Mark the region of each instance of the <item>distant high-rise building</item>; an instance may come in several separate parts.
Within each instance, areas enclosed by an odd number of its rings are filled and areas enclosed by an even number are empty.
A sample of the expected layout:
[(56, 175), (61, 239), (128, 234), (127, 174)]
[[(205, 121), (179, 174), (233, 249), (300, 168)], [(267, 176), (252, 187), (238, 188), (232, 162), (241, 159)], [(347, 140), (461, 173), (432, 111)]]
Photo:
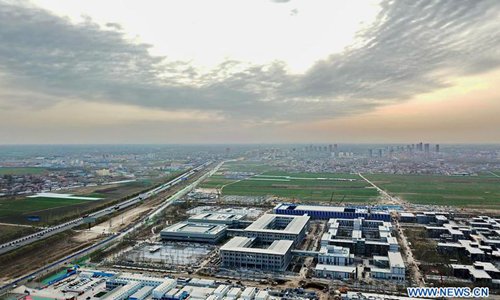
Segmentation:
[(440, 146), (441, 145), (437, 144), (435, 146), (435, 152), (438, 153), (440, 152)]
[(330, 144), (329, 144), (328, 148), (329, 146), (329, 151), (330, 153), (333, 152), (333, 146), (334, 145)]
[(228, 146), (225, 150), (226, 154), (226, 156), (229, 156), (230, 152), (230, 148)]
[(430, 151), (430, 144), (426, 143), (424, 146), (425, 150), (425, 153), (429, 153)]
[(423, 143), (421, 142), (417, 144), (417, 151), (423, 151)]
[(373, 149), (369, 149), (368, 151), (369, 153), (369, 157), (373, 157)]
[(383, 156), (383, 149), (378, 149), (378, 156), (381, 157)]

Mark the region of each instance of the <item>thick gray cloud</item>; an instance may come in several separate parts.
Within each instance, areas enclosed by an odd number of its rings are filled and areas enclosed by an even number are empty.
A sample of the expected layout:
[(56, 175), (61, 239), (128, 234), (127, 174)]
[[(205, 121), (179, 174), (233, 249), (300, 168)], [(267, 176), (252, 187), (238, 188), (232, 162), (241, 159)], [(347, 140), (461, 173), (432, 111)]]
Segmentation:
[(28, 106), (31, 99), (33, 106), (48, 105), (65, 98), (76, 98), (91, 101), (109, 101), (162, 109), (194, 109), (219, 111), (229, 117), (251, 120), (289, 120), (332, 117), (369, 111), (380, 105), (405, 100), (414, 95), (448, 85), (441, 72), (446, 71), (453, 75), (463, 75), (489, 71), (500, 65), (500, 1), (449, 0), (445, 1), (386, 1), (374, 27), (359, 34), (359, 44), (341, 53), (319, 60), (305, 75), (292, 75), (286, 72), (286, 66), (279, 62), (264, 66), (252, 66), (238, 72), (232, 72), (239, 62), (227, 61), (208, 74), (200, 75), (189, 63), (151, 56), (148, 51), (149, 45), (131, 43), (125, 39), (119, 25), (110, 23), (103, 29), (89, 20), (83, 24), (75, 25), (44, 10), (26, 5), (16, 5), (0, 0), (0, 72), (3, 83), (7, 82), (13, 90), (27, 90), (33, 93), (21, 100), (23, 93), (12, 96), (11, 101)]
[(297, 79), (287, 91), (287, 95), (327, 98), (341, 96), (351, 99), (396, 100), (406, 99), (412, 95), (433, 90), (448, 84), (436, 73), (446, 69), (453, 77), (496, 69), (500, 64), (500, 2), (495, 0), (479, 1), (450, 0), (442, 1), (423, 1), (388, 1), (383, 3), (382, 14), (378, 16), (377, 24), (371, 29), (362, 33), (360, 37), (369, 41), (360, 48), (338, 55), (334, 55), (317, 63), (305, 76)]

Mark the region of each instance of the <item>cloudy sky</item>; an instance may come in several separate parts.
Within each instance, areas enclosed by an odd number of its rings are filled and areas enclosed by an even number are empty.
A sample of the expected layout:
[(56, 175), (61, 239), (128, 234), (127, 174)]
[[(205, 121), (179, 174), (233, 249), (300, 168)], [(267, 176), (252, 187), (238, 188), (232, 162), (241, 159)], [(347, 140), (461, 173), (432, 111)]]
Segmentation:
[(0, 144), (39, 143), (198, 143), (389, 142), (500, 143), (500, 0), (485, 0), (312, 1), (284, 0), (198, 0), (159, 1), (155, 0), (44, 0), (22, 1), (0, 0)]

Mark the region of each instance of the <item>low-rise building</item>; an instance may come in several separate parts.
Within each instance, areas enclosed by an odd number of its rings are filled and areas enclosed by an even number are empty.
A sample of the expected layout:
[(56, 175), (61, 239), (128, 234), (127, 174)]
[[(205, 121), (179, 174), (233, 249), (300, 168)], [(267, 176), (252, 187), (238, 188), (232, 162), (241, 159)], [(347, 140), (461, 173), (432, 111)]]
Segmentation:
[(399, 245), (395, 237), (392, 236), (393, 227), (390, 222), (375, 220), (366, 220), (362, 218), (356, 219), (331, 219), (328, 223), (328, 231), (324, 233), (321, 239), (321, 246), (331, 245), (349, 248), (350, 252), (356, 255), (369, 256), (374, 254), (385, 255), (390, 251), (399, 251)]
[(181, 222), (170, 226), (164, 229), (160, 233), (161, 239), (165, 241), (186, 241), (193, 242), (216, 243), (226, 236), (227, 226), (222, 224), (212, 224), (193, 222)]
[(310, 205), (293, 204), (285, 203), (280, 203), (273, 210), (274, 214), (287, 215), (307, 215), (311, 217), (311, 219), (320, 219), (324, 220), (336, 218), (345, 219), (352, 219), (363, 218), (369, 220), (374, 220), (391, 221), (391, 214), (387, 211), (374, 211), (363, 208), (352, 207), (332, 206)]
[(318, 257), (318, 264), (324, 264), (331, 265), (344, 266), (352, 264), (354, 257), (350, 252), (349, 248), (347, 248), (336, 246), (329, 245), (325, 246), (322, 246), (319, 252)]
[(405, 280), (405, 272), (406, 270), (404, 262), (400, 252), (388, 252), (388, 256), (373, 256), (373, 266), (370, 266), (370, 272), (372, 278), (381, 279), (401, 281)]
[(320, 264), (318, 263), (315, 268), (314, 271), (316, 277), (334, 279), (357, 279), (356, 266), (333, 265), (325, 264)]
[(285, 271), (287, 268), (292, 256), (291, 251), (293, 245), (293, 241), (287, 240), (274, 240), (270, 246), (258, 248), (257, 238), (239, 237), (234, 237), (220, 248), (220, 254), (222, 262), (222, 266), (226, 268), (243, 268), (264, 270), (277, 271)]
[(496, 266), (491, 263), (487, 262), (474, 262), (474, 265), (468, 265), (452, 264), (451, 267), (453, 270), (453, 275), (460, 278), (464, 278), (472, 280), (474, 282), (487, 285), (491, 285), (495, 283), (500, 283), (500, 270)]
[(201, 213), (193, 216), (188, 219), (188, 222), (196, 222), (210, 224), (223, 224), (229, 227), (233, 227), (237, 226), (244, 217), (243, 215), (237, 214), (227, 213), (209, 212)]

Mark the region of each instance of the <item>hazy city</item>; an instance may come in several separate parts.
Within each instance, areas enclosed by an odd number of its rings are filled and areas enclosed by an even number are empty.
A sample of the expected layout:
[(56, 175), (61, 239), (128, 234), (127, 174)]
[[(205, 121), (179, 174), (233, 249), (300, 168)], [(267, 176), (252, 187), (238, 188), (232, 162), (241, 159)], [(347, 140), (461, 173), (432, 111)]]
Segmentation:
[(0, 300), (334, 300), (479, 299), (500, 299), (500, 53), (500, 0), (357, 0), (353, 1), (257, 0), (143, 0), (0, 0)]

